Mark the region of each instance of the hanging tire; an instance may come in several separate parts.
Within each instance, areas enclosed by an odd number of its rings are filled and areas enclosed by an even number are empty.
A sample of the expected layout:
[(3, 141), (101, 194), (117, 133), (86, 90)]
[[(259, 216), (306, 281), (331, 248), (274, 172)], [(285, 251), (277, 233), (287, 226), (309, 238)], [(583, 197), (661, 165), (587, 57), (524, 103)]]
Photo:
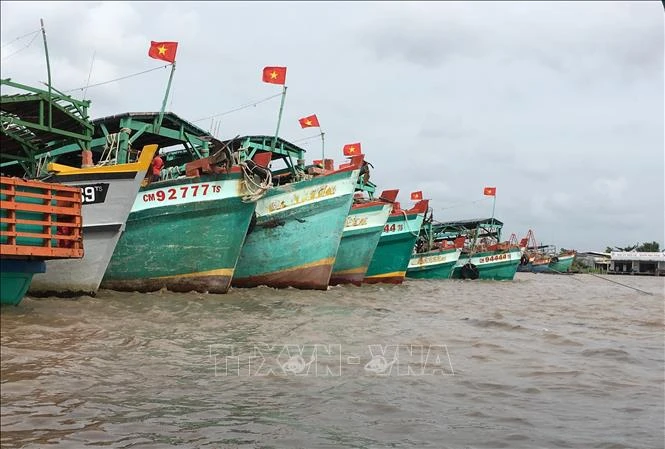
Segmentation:
[(479, 272), (477, 267), (473, 264), (469, 262), (462, 266), (460, 274), (462, 279), (468, 279), (473, 280), (478, 279), (479, 275)]
[(558, 257), (555, 256), (550, 259), (550, 263), (557, 263), (559, 261)]
[(526, 255), (522, 255), (520, 261), (520, 265), (527, 265), (529, 261), (529, 257)]

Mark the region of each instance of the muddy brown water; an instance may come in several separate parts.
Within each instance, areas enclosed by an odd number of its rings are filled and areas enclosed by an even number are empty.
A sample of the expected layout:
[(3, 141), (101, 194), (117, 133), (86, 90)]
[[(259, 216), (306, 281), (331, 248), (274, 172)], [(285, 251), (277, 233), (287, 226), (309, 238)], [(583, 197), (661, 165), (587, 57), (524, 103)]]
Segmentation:
[(648, 295), (587, 275), (557, 275), (518, 273), (515, 282), (411, 280), (400, 286), (333, 287), (326, 292), (264, 289), (234, 289), (227, 295), (157, 293), (145, 294), (102, 291), (96, 298), (27, 298), (18, 306), (1, 308), (1, 443), (3, 448), (69, 447), (166, 448), (419, 448), (664, 448), (664, 278), (617, 276), (607, 278), (653, 293)]

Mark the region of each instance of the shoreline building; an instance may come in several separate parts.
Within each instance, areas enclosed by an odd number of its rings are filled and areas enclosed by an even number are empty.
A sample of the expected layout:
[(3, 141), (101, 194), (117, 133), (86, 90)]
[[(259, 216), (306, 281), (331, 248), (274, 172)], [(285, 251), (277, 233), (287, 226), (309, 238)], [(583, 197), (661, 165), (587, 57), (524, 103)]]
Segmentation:
[(611, 252), (611, 258), (609, 268), (607, 274), (633, 274), (642, 275), (665, 276), (665, 251), (661, 252), (642, 252), (633, 251), (629, 252)]
[(603, 252), (585, 251), (587, 252), (577, 252), (575, 260), (581, 265), (587, 268), (590, 268), (599, 271), (604, 272), (608, 271), (611, 259), (611, 254)]

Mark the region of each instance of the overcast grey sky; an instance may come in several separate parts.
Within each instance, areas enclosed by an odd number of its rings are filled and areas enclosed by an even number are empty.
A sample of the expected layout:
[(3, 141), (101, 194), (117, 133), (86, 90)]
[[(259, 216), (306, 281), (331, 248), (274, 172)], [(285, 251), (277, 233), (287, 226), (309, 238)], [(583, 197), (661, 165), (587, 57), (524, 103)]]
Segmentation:
[[(163, 65), (147, 56), (150, 41), (178, 41), (177, 68), (168, 109), (208, 130), (212, 120), (196, 121), (278, 93), (281, 86), (261, 83), (263, 66), (286, 66), (288, 88), (280, 136), (292, 142), (318, 133), (316, 129), (301, 129), (297, 119), (316, 113), (326, 136), (326, 154), (342, 162), (341, 148), (345, 143), (361, 142), (367, 158), (375, 167), (371, 179), (382, 188), (399, 188), (402, 205), (409, 205), (409, 191), (422, 190), (434, 209), (434, 218), (442, 221), (491, 216), (492, 200), (481, 195), (485, 186), (497, 187), (496, 217), (503, 221), (506, 239), (513, 231), (521, 238), (531, 227), (539, 241), (582, 251), (655, 240), (664, 244), (664, 12), (661, 2), (186, 2), (1, 2), (2, 77), (31, 85), (47, 79), (41, 36), (14, 40), (39, 28), (39, 18), (45, 20), (54, 86), (62, 91), (85, 86), (92, 63), (91, 85)], [(159, 110), (168, 77), (167, 68), (87, 90), (93, 118), (125, 112)], [(274, 99), (219, 118), (219, 138), (251, 134), (274, 134), (280, 98)], [(320, 139), (298, 142), (308, 150), (308, 160), (320, 158)], [(71, 93), (81, 99), (82, 90)]]

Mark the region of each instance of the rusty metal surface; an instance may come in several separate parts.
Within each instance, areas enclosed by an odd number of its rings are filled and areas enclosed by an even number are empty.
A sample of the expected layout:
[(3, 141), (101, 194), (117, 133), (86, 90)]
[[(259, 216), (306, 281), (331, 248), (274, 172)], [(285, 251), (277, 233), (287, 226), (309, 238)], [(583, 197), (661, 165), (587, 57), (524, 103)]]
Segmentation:
[(247, 288), (260, 286), (263, 285), (275, 288), (283, 288), (292, 287), (300, 289), (304, 289), (327, 290), (328, 284), (331, 275), (333, 263), (317, 266), (256, 276), (240, 279), (234, 278), (232, 282), (233, 287)]
[(376, 278), (365, 278), (362, 283), (369, 284), (385, 283), (392, 284), (402, 284), (404, 280), (404, 275), (400, 276), (395, 276)]
[(222, 294), (227, 292), (230, 286), (231, 280), (231, 276), (218, 276), (196, 276), (176, 278), (160, 279), (119, 280), (107, 281), (102, 281), (101, 288), (119, 291), (154, 292), (164, 288), (173, 292), (187, 292), (194, 291), (204, 293)]
[(334, 285), (351, 284), (358, 286), (362, 285), (364, 277), (364, 273), (340, 274), (336, 275), (333, 273), (330, 280), (329, 285), (334, 286)]

